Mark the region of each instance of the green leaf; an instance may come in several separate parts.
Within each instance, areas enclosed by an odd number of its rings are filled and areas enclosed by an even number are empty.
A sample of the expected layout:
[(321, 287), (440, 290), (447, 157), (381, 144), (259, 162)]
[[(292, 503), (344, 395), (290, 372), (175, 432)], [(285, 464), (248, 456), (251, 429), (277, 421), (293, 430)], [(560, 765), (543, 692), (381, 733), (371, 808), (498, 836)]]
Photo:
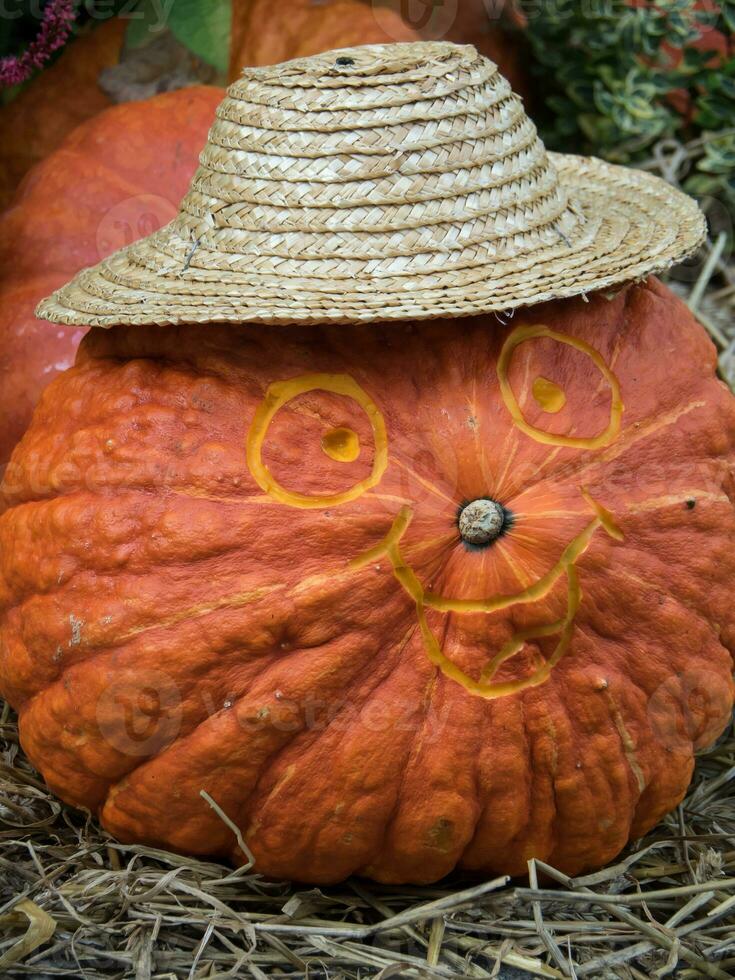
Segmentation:
[(712, 55), (712, 51), (703, 51), (692, 47), (684, 48), (680, 65), (681, 68), (694, 72), (699, 71), (706, 67), (708, 61)]
[[(540, 79), (539, 94), (551, 117), (540, 128), (551, 149), (590, 152), (611, 160), (633, 162), (649, 156), (651, 146), (663, 137), (688, 142), (707, 129), (717, 133), (732, 128), (734, 119), (735, 59), (720, 57), (716, 72), (707, 66), (712, 56), (693, 47), (715, 17), (717, 29), (727, 34), (727, 24), (735, 22), (735, 0), (719, 0), (715, 11), (702, 11), (700, 0), (649, 0), (636, 6), (595, 0), (557, 0), (550, 4), (535, 5), (525, 30), (537, 63), (533, 73)], [(692, 156), (691, 165), (704, 180), (720, 180), (730, 162), (730, 151), (700, 148)]]
[(206, 5), (199, 0), (177, 0), (172, 6), (169, 18), (169, 27), (178, 40), (204, 61), (213, 66), (222, 74), (226, 73), (228, 67), (231, 24), (231, 0), (207, 0)]
[(151, 0), (139, 0), (131, 11), (127, 14), (128, 24), (126, 31), (126, 44), (131, 48), (139, 48), (154, 40), (166, 27), (166, 21), (162, 14), (162, 7), (160, 3), (155, 3)]
[(127, 44), (133, 48), (141, 47), (153, 40), (167, 27), (182, 44), (203, 61), (215, 67), (220, 74), (225, 74), (228, 66), (231, 23), (231, 0), (207, 0), (206, 4), (198, 0), (139, 0), (130, 14), (126, 37)]

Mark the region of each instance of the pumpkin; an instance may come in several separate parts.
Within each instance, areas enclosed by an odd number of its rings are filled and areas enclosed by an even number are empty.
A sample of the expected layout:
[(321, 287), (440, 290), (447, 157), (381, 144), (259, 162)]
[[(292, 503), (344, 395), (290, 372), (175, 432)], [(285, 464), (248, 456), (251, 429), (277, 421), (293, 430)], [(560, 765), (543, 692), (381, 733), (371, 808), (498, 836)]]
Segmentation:
[(98, 76), (104, 68), (117, 64), (123, 44), (126, 20), (113, 18), (70, 42), (56, 61), (33, 79), (12, 102), (0, 109), (4, 138), (0, 147), (0, 210), (8, 206), (17, 185), (30, 168), (59, 146), (65, 137), (80, 124), (109, 106), (111, 101), (98, 85)]
[(33, 316), (38, 300), (84, 266), (90, 265), (117, 248), (162, 225), (172, 217), (194, 171), (200, 149), (222, 93), (220, 89), (200, 87), (162, 95), (148, 101), (113, 107), (79, 127), (58, 149), (31, 171), (11, 206), (0, 218), (0, 413), (4, 421), (0, 437), (0, 467), (8, 460), (12, 448), (27, 426), (40, 391), (56, 374), (70, 366), (83, 330), (53, 330)]
[(277, 6), (267, 0), (240, 0), (233, 4), (229, 80), (236, 80), (244, 66), (263, 66), (357, 44), (404, 42), (441, 37), (460, 43), (472, 43), (484, 54), (497, 63), (516, 91), (526, 95), (525, 79), (519, 63), (517, 44), (503, 33), (488, 17), (483, 0), (463, 0), (461, 5), (436, 8), (429, 4), (415, 18), (405, 2), (397, 0), (280, 0)]
[(244, 66), (261, 66), (313, 55), (335, 48), (347, 47), (356, 44), (389, 43), (395, 41), (415, 41), (420, 36), (401, 19), (400, 15), (390, 10), (379, 20), (371, 7), (358, 0), (279, 0), (278, 5), (266, 0), (238, 0), (233, 4), (230, 49), (229, 81), (238, 78)]
[(433, 882), (457, 866), (476, 872), (522, 874), (533, 856), (573, 874), (603, 864), (680, 802), (692, 773), (694, 751), (718, 737), (732, 708), (735, 400), (715, 375), (715, 349), (682, 302), (654, 278), (607, 296), (559, 300), (525, 309), (503, 326), (494, 316), (383, 325), (278, 328), (214, 324), (91, 330), (82, 342), (76, 364), (49, 385), (4, 478), (0, 524), (0, 690), (18, 710), (22, 744), (51, 787), (67, 802), (90, 808), (119, 839), (245, 861), (231, 830), (202, 796), (204, 791), (241, 830), (261, 873), (325, 884), (355, 872), (385, 882)]

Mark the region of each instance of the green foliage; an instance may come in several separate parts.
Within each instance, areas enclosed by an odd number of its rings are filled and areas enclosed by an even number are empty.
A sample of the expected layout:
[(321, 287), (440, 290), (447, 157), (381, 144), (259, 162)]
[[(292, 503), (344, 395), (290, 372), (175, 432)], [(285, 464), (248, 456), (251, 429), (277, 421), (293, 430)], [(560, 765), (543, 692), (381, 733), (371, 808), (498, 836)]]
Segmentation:
[(215, 67), (219, 73), (225, 74), (228, 66), (230, 32), (231, 26), (231, 0), (209, 0), (205, 3), (200, 0), (139, 0), (129, 15), (130, 21), (126, 37), (130, 47), (138, 47), (153, 39), (161, 30), (168, 28), (181, 43), (206, 63)]
[(231, 22), (231, 0), (208, 0), (205, 6), (200, 0), (177, 0), (172, 6), (169, 26), (179, 41), (205, 62), (212, 65), (221, 73), (226, 73), (228, 65)]
[[(38, 33), (45, 4), (43, 0), (0, 0), (0, 58), (17, 56), (31, 43)], [(75, 3), (76, 17), (71, 37), (77, 36), (81, 32), (92, 30), (99, 23), (126, 11), (130, 6), (130, 0), (79, 0)], [(0, 90), (0, 107), (11, 101), (32, 81), (32, 77), (28, 82)], [(52, 64), (61, 54), (64, 48), (60, 48), (52, 54), (44, 68)]]
[[(712, 195), (735, 209), (735, 0), (707, 4), (686, 0), (525, 0), (529, 39), (546, 111), (540, 127), (548, 147), (564, 151), (595, 154), (614, 162), (634, 163), (650, 157), (652, 148), (662, 140), (674, 140), (687, 145), (685, 189), (697, 195)], [(708, 29), (719, 31), (719, 53), (710, 48)]]
[[(19, 54), (33, 39), (38, 33), (45, 4), (44, 0), (0, 0), (0, 58)], [(90, 29), (96, 24), (130, 8), (130, 0), (76, 0), (75, 7), (76, 12), (75, 33), (85, 29)]]

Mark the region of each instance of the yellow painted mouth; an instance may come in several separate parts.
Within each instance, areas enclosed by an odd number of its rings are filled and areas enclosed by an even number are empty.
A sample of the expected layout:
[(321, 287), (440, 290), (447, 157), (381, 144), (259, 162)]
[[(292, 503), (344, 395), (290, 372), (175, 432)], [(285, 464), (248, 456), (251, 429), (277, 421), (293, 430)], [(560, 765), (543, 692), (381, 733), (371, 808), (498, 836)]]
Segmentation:
[[(568, 650), (572, 638), (574, 620), (581, 604), (582, 592), (575, 564), (588, 547), (596, 531), (601, 527), (615, 540), (623, 540), (623, 535), (610, 513), (583, 489), (582, 494), (596, 516), (567, 546), (558, 562), (547, 574), (523, 591), (511, 596), (503, 595), (480, 599), (461, 599), (446, 597), (426, 591), (414, 571), (402, 558), (399, 544), (413, 517), (413, 509), (406, 505), (400, 510), (390, 530), (380, 543), (351, 562), (350, 567), (357, 570), (385, 555), (390, 560), (395, 577), (415, 603), (419, 625), (428, 657), (446, 676), (460, 684), (471, 693), (490, 699), (505, 696), (546, 681), (554, 667)], [(478, 680), (471, 677), (446, 656), (429, 625), (426, 614), (426, 609), (470, 613), (492, 613), (516, 605), (537, 601), (546, 597), (564, 575), (567, 580), (567, 603), (565, 616), (561, 619), (516, 633), (484, 667)], [(531, 640), (558, 635), (559, 640), (551, 656), (546, 660), (537, 655), (533, 672), (526, 677), (503, 682), (494, 682), (494, 677), (505, 662), (518, 654)]]

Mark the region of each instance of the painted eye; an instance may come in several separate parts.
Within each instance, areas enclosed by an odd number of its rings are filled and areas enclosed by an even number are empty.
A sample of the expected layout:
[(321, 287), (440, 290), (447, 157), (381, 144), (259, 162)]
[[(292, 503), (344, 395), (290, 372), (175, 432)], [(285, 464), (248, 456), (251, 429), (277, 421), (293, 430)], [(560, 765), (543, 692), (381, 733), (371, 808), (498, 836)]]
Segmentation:
[(538, 376), (534, 381), (532, 387), (532, 392), (534, 399), (539, 407), (544, 411), (548, 413), (554, 414), (560, 411), (565, 405), (567, 400), (564, 390), (554, 382), (542, 376)]
[[(497, 371), (502, 398), (517, 427), (536, 441), (546, 444), (591, 450), (606, 446), (616, 438), (620, 430), (623, 409), (619, 381), (598, 351), (580, 339), (557, 332), (544, 325), (522, 325), (510, 333), (503, 346), (498, 360)], [(529, 389), (535, 406), (544, 413), (555, 415), (568, 407), (572, 413), (570, 398), (574, 392), (576, 402), (583, 393), (585, 401), (579, 405), (580, 416), (586, 418), (602, 417), (603, 426), (594, 434), (579, 436), (552, 431), (528, 421), (511, 382), (512, 366), (517, 349), (531, 341), (541, 341), (540, 363), (534, 359), (531, 345), (524, 351), (526, 355), (523, 372), (516, 363), (516, 381), (519, 375), (535, 377)], [(567, 379), (566, 385), (547, 376), (553, 368)], [(553, 350), (555, 345), (563, 345), (571, 354)], [(600, 384), (595, 383), (595, 374), (600, 375)], [(533, 372), (534, 362), (542, 369)], [(574, 417), (568, 421), (574, 425)]]
[[(364, 389), (347, 374), (309, 374), (271, 384), (256, 411), (247, 438), (247, 460), (250, 471), (259, 486), (270, 496), (281, 503), (300, 508), (323, 508), (340, 505), (356, 499), (379, 482), (387, 466), (387, 433), (382, 413)], [(291, 483), (305, 477), (327, 484), (331, 476), (324, 473), (324, 464), (318, 466), (314, 453), (340, 464), (356, 464), (372, 454), (372, 465), (366, 458), (363, 475), (348, 486), (335, 491), (332, 486), (325, 492), (318, 486), (310, 487), (308, 494), (291, 488)], [(350, 415), (350, 424), (330, 424), (330, 414)], [(267, 440), (276, 444), (274, 452), (267, 463), (264, 459), (264, 445)], [(371, 437), (370, 454), (362, 451), (365, 437)], [(272, 471), (278, 467), (278, 477)]]
[(358, 433), (347, 427), (337, 427), (329, 430), (323, 437), (321, 442), (322, 448), (326, 455), (335, 461), (348, 463), (353, 462), (359, 457), (361, 447)]

